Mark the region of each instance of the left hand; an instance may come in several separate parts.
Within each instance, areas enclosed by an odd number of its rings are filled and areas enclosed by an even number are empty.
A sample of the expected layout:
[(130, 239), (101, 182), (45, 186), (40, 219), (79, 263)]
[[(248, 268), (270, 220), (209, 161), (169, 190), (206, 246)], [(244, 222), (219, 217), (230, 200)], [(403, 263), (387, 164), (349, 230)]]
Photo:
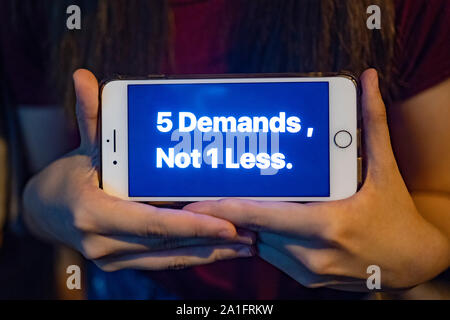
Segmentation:
[(376, 70), (367, 70), (361, 77), (363, 92), (362, 97), (367, 175), (362, 189), (350, 198), (338, 201), (305, 204), (291, 203), (254, 201), (231, 199), (193, 203), (185, 207), (186, 210), (210, 215), (228, 220), (237, 226), (257, 231), (259, 235), (258, 247), (259, 255), (268, 262), (279, 268), (300, 283), (308, 287), (319, 287), (324, 286), (348, 290), (366, 291), (367, 268), (371, 265), (379, 265), (381, 272), (381, 289), (397, 289), (411, 287), (435, 277), (449, 266), (450, 249), (448, 239), (422, 217), (417, 210), (401, 176), (392, 151), (386, 117), (385, 107), (379, 90)]

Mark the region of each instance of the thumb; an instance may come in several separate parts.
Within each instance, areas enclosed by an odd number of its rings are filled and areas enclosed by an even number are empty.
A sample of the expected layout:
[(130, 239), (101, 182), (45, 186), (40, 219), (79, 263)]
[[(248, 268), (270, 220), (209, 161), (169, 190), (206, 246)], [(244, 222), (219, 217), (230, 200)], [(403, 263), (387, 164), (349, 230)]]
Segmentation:
[(98, 94), (99, 90), (98, 86), (98, 82), (94, 75), (90, 71), (83, 69), (78, 69), (73, 75), (77, 103), (76, 104), (76, 113), (81, 139), (81, 148), (88, 150), (92, 150), (97, 144), (98, 111), (99, 107), (99, 99)]
[(367, 159), (368, 176), (374, 170), (379, 173), (386, 172), (386, 167), (395, 164), (395, 160), (393, 154), (389, 135), (389, 131), (387, 123), (386, 110), (379, 88), (378, 72), (374, 69), (368, 69), (361, 75), (362, 91), (362, 111), (364, 131), (365, 155)]

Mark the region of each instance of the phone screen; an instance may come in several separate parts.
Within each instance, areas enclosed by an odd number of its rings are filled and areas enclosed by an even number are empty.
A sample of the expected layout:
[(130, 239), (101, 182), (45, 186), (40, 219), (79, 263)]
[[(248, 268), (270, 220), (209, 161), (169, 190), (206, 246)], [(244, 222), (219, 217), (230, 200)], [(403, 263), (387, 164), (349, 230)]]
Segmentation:
[(330, 197), (329, 104), (329, 82), (264, 82), (259, 83), (208, 83), (138, 84), (128, 85), (128, 182), (129, 197)]

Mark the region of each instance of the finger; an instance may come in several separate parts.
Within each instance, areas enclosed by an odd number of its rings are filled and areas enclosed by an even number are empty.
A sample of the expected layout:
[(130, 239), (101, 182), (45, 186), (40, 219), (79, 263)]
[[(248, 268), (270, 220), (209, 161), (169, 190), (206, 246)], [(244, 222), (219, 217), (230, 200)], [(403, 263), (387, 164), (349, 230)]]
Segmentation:
[(340, 253), (337, 249), (317, 240), (298, 239), (267, 232), (261, 232), (259, 235), (259, 241), (274, 248), (288, 256), (292, 257), (306, 267), (313, 273), (323, 275), (336, 275), (345, 276), (345, 270), (342, 265), (339, 253)]
[(98, 86), (98, 82), (94, 75), (90, 71), (83, 69), (78, 69), (73, 75), (76, 97), (77, 101), (76, 108), (77, 119), (81, 138), (81, 146), (90, 150), (96, 145), (98, 119), (99, 99), (98, 94), (99, 90)]
[(94, 262), (105, 271), (114, 271), (127, 268), (146, 270), (153, 270), (180, 269), (192, 266), (207, 264), (217, 261), (245, 257), (251, 257), (253, 254), (253, 248), (243, 245), (220, 245), (218, 246), (209, 246), (199, 247), (181, 248), (168, 251), (150, 252), (139, 254), (126, 255), (121, 257), (100, 259)]
[(213, 216), (229, 221), (237, 226), (255, 231), (265, 231), (269, 230), (276, 233), (284, 234), (301, 235), (306, 237), (313, 236), (319, 236), (327, 225), (324, 215), (324, 211), (314, 204), (302, 204), (292, 203), (255, 201), (234, 199), (225, 199), (218, 201), (206, 201), (189, 204), (183, 209), (190, 211)]
[(158, 208), (140, 203), (125, 201), (106, 195), (100, 191), (91, 196), (89, 202), (84, 204), (88, 209), (83, 218), (79, 218), (78, 227), (83, 231), (93, 233), (98, 233), (110, 235), (123, 235), (143, 237), (151, 237), (156, 236), (164, 238), (182, 237), (186, 238), (191, 237), (198, 237), (228, 239), (234, 239), (238, 237), (236, 229), (230, 222), (210, 216), (192, 213), (185, 210), (181, 210)]
[(276, 267), (301, 284), (309, 288), (329, 287), (336, 286), (343, 284), (352, 284), (361, 283), (361, 280), (353, 279), (345, 277), (326, 275), (319, 275), (312, 272), (302, 264), (280, 251), (266, 244), (260, 243), (258, 246), (258, 255), (263, 259)]
[(362, 91), (362, 107), (364, 130), (365, 154), (367, 158), (367, 163), (369, 170), (374, 170), (383, 172), (386, 165), (391, 165), (395, 162), (392, 151), (386, 115), (386, 110), (379, 88), (379, 82), (376, 70), (372, 69), (368, 69), (361, 75)]
[(230, 240), (226, 240), (210, 238), (167, 238), (153, 237), (149, 238), (124, 236), (107, 236), (96, 234), (86, 234), (81, 241), (77, 249), (89, 260), (95, 260), (111, 256), (115, 256), (127, 254), (147, 252), (164, 251), (172, 249), (187, 247), (221, 245), (240, 244), (252, 245), (247, 239), (242, 240), (238, 238)]
[(319, 276), (311, 272), (304, 266), (280, 251), (266, 244), (261, 243), (257, 245), (258, 251), (258, 255), (263, 259), (276, 267), (301, 284), (309, 288), (316, 288), (321, 287), (325, 285), (326, 280)]

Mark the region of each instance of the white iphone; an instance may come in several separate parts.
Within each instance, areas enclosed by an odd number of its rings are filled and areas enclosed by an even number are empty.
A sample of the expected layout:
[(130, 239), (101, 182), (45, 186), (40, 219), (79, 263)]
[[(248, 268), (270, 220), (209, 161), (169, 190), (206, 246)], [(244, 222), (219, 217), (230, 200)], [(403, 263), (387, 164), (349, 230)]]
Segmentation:
[(326, 201), (346, 198), (357, 192), (358, 178), (358, 135), (357, 106), (358, 97), (356, 81), (351, 77), (343, 75), (324, 77), (266, 76), (248, 76), (188, 78), (156, 78), (141, 80), (112, 80), (103, 84), (101, 92), (101, 129), (102, 187), (106, 193), (124, 199), (136, 201), (180, 201), (185, 202), (232, 197), (261, 200), (286, 201)]

